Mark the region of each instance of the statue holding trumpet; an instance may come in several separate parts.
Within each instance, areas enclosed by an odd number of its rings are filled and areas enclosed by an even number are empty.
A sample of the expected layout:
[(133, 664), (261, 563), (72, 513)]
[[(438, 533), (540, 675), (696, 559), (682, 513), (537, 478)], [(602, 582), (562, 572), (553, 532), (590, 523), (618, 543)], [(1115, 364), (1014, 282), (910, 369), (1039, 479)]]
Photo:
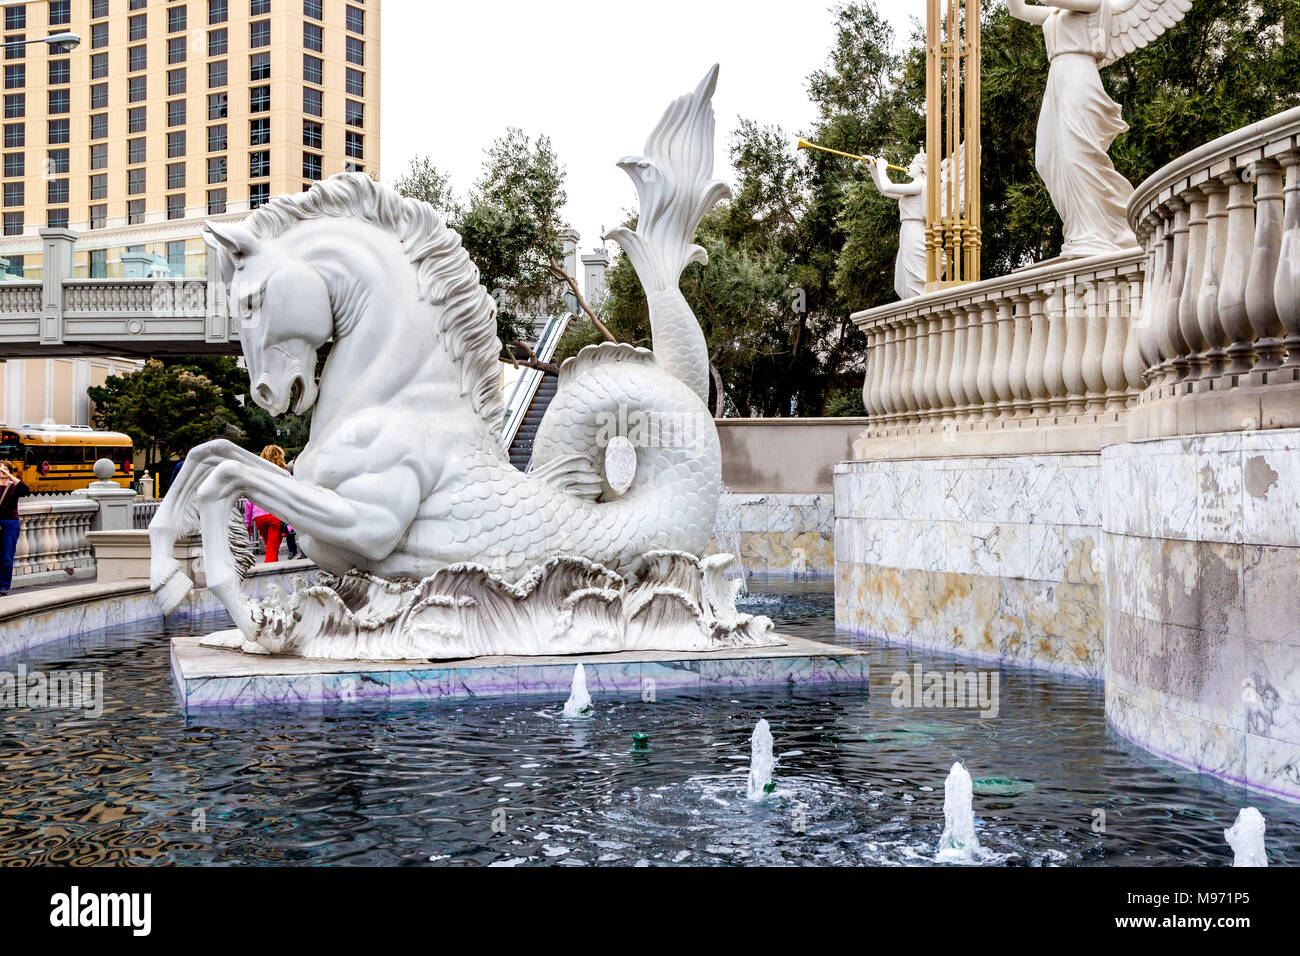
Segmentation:
[[(884, 196), (897, 200), (901, 219), (898, 250), (895, 266), (894, 287), (900, 299), (913, 297), (925, 291), (926, 281), (926, 153), (919, 150), (907, 168), (890, 164), (878, 157), (854, 155), (814, 144), (801, 138), (797, 149), (813, 149), (868, 163), (877, 189)], [(910, 181), (896, 184), (889, 178), (887, 169), (908, 174)]]

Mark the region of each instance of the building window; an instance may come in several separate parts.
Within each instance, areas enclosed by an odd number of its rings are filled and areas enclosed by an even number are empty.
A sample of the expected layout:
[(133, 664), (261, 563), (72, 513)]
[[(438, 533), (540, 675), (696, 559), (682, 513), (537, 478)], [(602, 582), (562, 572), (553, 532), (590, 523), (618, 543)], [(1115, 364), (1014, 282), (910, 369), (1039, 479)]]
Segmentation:
[(209, 25), (226, 22), (228, 18), (228, 0), (208, 0), (208, 19)]
[(108, 58), (107, 53), (99, 53), (91, 55), (90, 66), (90, 79), (102, 79), (108, 77)]
[(20, 152), (18, 153), (6, 153), (4, 156), (4, 176), (8, 178), (21, 177), (25, 176), (25, 154)]
[(262, 47), (269, 46), (271, 41), (271, 24), (269, 20), (255, 21), (250, 26), (250, 49), (254, 49)]
[(209, 185), (226, 182), (227, 178), (227, 158), (224, 156), (213, 156), (208, 158), (207, 163), (207, 181)]
[(67, 119), (57, 119), (48, 121), (48, 132), (47, 141), (51, 144), (65, 144), (70, 142), (70, 121)]
[(108, 46), (108, 22), (92, 24), (91, 29), (91, 45), (92, 49), (99, 49)]
[(90, 89), (90, 108), (93, 110), (107, 108), (108, 102), (108, 85), (105, 83), (93, 84)]
[[(107, 249), (89, 250), (89, 277), (94, 278), (105, 278), (107, 269)], [(103, 228), (105, 224), (106, 212), (106, 206), (96, 206), (91, 208), (91, 228)]]
[(20, 118), (25, 116), (25, 93), (14, 93), (4, 95), (4, 112), (5, 118)]
[(166, 200), (167, 206), (167, 219), (172, 220), (184, 218), (185, 212), (185, 194), (178, 194), (168, 195)]
[(127, 206), (127, 221), (129, 225), (143, 224), (145, 220), (145, 201), (141, 199), (139, 200), (129, 200)]
[(186, 101), (183, 99), (179, 100), (171, 101), (167, 104), (168, 118), (167, 123), (168, 127), (183, 126), (186, 122)]
[(305, 179), (312, 180), (319, 180), (322, 176), (322, 158), (319, 154), (303, 152), (302, 174)]
[(49, 60), (48, 69), (48, 81), (50, 86), (66, 84), (70, 82), (70, 59)]
[(71, 20), (71, 0), (50, 0), (49, 13), (49, 25), (63, 25), (70, 24)]
[(187, 82), (187, 75), (185, 67), (168, 71), (168, 96), (183, 95), (186, 91)]
[[(167, 241), (166, 248), (166, 256), (169, 269), (173, 275), (184, 275), (186, 267), (186, 242), (183, 240)], [(170, 199), (175, 198), (180, 200), (182, 217), (184, 212), (184, 196), (169, 197), (169, 219), (171, 210)]]
[(177, 132), (171, 132), (167, 134), (167, 154), (168, 158), (178, 158), (186, 155), (186, 132), (182, 130)]
[(304, 23), (303, 30), (303, 45), (305, 49), (315, 52), (323, 52), (323, 28), (316, 24), (308, 23)]
[(226, 86), (228, 81), (227, 60), (219, 60), (208, 63), (208, 88), (213, 89)]
[(346, 69), (346, 78), (345, 85), (347, 94), (351, 96), (361, 97), (365, 97), (365, 74), (361, 71), (350, 68)]
[(139, 102), (147, 99), (147, 75), (141, 75), (128, 78), (128, 102)]
[(55, 115), (65, 114), (70, 112), (70, 91), (67, 89), (48, 90), (48, 114)]
[(5, 7), (5, 30), (20, 30), (25, 29), (26, 24), (25, 11), (25, 5), (20, 4)]
[(347, 61), (354, 64), (363, 66), (365, 62), (365, 41), (355, 37), (349, 36), (346, 39), (346, 57)]
[(303, 78), (304, 82), (310, 83), (318, 85), (323, 85), (323, 60), (310, 54), (303, 54)]
[(6, 89), (13, 89), (25, 87), (25, 64), (5, 65), (5, 85)]
[(168, 33), (176, 33), (185, 31), (187, 26), (187, 10), (185, 5), (169, 8), (167, 12), (168, 16)]
[[(47, 209), (47, 228), (66, 229), (69, 225), (69, 212), (67, 208), (60, 209)], [(66, 198), (62, 201), (67, 202)]]
[(364, 158), (364, 136), (362, 134), (349, 130), (345, 132), (345, 152), (348, 157), (359, 159)]
[(10, 148), (21, 147), (25, 145), (25, 123), (7, 123), (4, 128), (4, 144), (5, 148)]
[(128, 72), (137, 72), (145, 70), (147, 66), (146, 46), (142, 43), (141, 45), (130, 47), (128, 51)]
[(207, 211), (209, 215), (221, 214), (226, 212), (226, 189), (219, 189), (209, 190), (207, 194)]
[(91, 170), (95, 170), (106, 169), (108, 164), (108, 143), (98, 143), (90, 146), (89, 151), (89, 165)]
[(48, 180), (47, 187), (47, 205), (61, 205), (68, 203), (69, 189), (69, 180), (66, 178)]
[(250, 113), (267, 112), (271, 107), (270, 86), (258, 86), (250, 89)]
[(364, 34), (365, 30), (365, 15), (363, 10), (349, 5), (346, 7), (345, 16), (346, 27), (349, 31), (357, 33)]
[(132, 108), (128, 111), (128, 132), (132, 133), (145, 132), (147, 128), (146, 115), (146, 107), (141, 106)]
[(323, 12), (321, 0), (304, 0), (303, 7), (304, 16), (319, 20), (323, 20)]
[(70, 150), (66, 148), (49, 150), (47, 154), (47, 170), (50, 175), (62, 175), (68, 173), (70, 168)]
[(128, 195), (138, 195), (146, 192), (146, 174), (147, 170), (143, 168), (127, 170), (127, 189)]
[(227, 118), (228, 112), (228, 95), (225, 91), (224, 92), (212, 93), (208, 95), (208, 119), (210, 120)]
[(187, 58), (188, 46), (188, 42), (186, 36), (172, 38), (167, 41), (168, 47), (168, 60), (169, 64), (173, 64), (185, 62)]
[(317, 149), (322, 148), (322, 124), (314, 121), (304, 120), (303, 125), (303, 145), (310, 148)]
[(20, 207), (24, 205), (24, 183), (20, 181), (16, 182), (6, 182), (3, 187), (3, 206), (10, 207), (16, 206)]
[(97, 19), (108, 16), (108, 0), (91, 0), (91, 19)]
[(227, 128), (226, 124), (218, 124), (209, 127), (207, 133), (207, 140), (208, 152), (222, 152), (226, 150), (228, 143)]
[(89, 177), (89, 198), (93, 200), (107, 199), (107, 174), (103, 173), (98, 173)]
[(358, 101), (348, 100), (345, 103), (345, 123), (351, 126), (364, 127), (364, 104)]
[[(7, 236), (17, 236), (22, 234), (24, 230), (24, 216), (22, 212), (13, 213), (5, 212), (3, 218), (3, 233)], [(21, 260), (21, 256), (10, 256), (9, 261), (11, 268), (15, 259)]]
[(228, 34), (225, 28), (213, 30), (208, 31), (208, 56), (223, 56), (227, 54), (228, 48)]
[(262, 178), (271, 176), (270, 167), (270, 153), (267, 149), (250, 152), (250, 157), (249, 178)]
[(185, 187), (186, 183), (186, 178), (185, 174), (186, 168), (184, 161), (179, 163), (172, 163), (167, 165), (167, 188), (170, 190), (181, 189)]
[(129, 17), (129, 29), (128, 40), (133, 41), (143, 40), (147, 38), (147, 14), (142, 13), (137, 15)]
[(304, 87), (303, 92), (303, 111), (308, 114), (316, 116), (323, 116), (323, 107), (322, 102), (323, 96), (321, 91), (310, 87)]
[(270, 123), (269, 118), (258, 118), (250, 120), (249, 133), (249, 142), (250, 146), (267, 145), (270, 141)]
[(250, 0), (250, 16), (255, 17), (269, 14), (271, 9), (271, 4), (270, 0)]
[(250, 185), (250, 208), (256, 208), (267, 203), (270, 198), (270, 187), (268, 183), (256, 183)]
[(23, 59), (26, 55), (25, 34), (16, 34), (4, 36), (5, 50), (5, 59), (10, 60)]

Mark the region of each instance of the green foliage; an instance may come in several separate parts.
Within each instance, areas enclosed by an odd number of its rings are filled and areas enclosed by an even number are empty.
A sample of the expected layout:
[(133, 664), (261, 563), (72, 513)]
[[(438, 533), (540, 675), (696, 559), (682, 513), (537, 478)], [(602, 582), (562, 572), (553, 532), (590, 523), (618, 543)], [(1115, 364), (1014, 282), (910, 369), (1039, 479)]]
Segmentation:
[(243, 437), (223, 398), (221, 389), (206, 376), (184, 365), (170, 365), (152, 358), (139, 371), (119, 376), (109, 376), (104, 385), (88, 388), (88, 394), (95, 406), (94, 423), (99, 428), (123, 432), (131, 436), (137, 450), (144, 452), (147, 471), (163, 462), (176, 460), (194, 445), (219, 437)]

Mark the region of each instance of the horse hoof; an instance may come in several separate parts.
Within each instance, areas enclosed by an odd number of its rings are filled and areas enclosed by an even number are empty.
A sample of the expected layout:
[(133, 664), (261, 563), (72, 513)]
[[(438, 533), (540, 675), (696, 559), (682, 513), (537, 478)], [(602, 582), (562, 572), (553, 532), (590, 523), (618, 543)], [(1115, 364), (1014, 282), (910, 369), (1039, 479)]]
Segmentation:
[(161, 607), (164, 615), (172, 613), (185, 599), (193, 588), (192, 582), (177, 568), (165, 579), (163, 583), (154, 589), (155, 600)]

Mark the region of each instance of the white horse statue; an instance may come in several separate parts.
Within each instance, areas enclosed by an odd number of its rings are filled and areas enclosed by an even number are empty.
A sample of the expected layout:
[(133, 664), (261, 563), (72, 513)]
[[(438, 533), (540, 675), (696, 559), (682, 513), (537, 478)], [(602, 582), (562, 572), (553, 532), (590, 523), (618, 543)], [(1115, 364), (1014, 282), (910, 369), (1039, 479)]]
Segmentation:
[[(151, 585), (164, 609), (175, 609), (193, 586), (171, 554), (179, 536), (201, 530), (207, 586), (227, 608), (237, 628), (210, 641), (250, 652), (338, 658), (452, 658), (490, 654), (549, 654), (645, 648), (694, 649), (772, 642), (770, 620), (736, 613), (732, 582), (722, 579), (730, 555), (699, 559), (711, 537), (721, 488), (719, 443), (706, 402), (708, 369), (703, 332), (677, 286), (682, 268), (707, 257), (691, 240), (703, 213), (729, 190), (712, 178), (716, 65), (693, 94), (675, 100), (649, 138), (644, 157), (623, 160), (642, 198), (637, 231), (615, 230), (648, 292), (654, 351), (614, 344), (587, 347), (561, 367), (558, 391), (536, 438), (532, 470), (524, 474), (511, 466), (499, 433), (502, 409), (494, 304), (454, 231), (427, 204), (404, 197), (362, 174), (341, 173), (298, 195), (275, 198), (239, 224), (207, 224), (207, 237), (218, 253), (232, 315), (239, 318), (253, 401), (273, 415), (313, 410), (310, 437), (292, 475), (225, 440), (194, 448), (151, 525)], [(233, 506), (244, 495), (295, 528), (301, 548), (325, 573), (265, 602), (246, 599), (229, 529)], [(615, 448), (624, 464), (635, 453), (635, 478), (605, 470)], [(317, 384), (317, 350), (333, 341)]]

